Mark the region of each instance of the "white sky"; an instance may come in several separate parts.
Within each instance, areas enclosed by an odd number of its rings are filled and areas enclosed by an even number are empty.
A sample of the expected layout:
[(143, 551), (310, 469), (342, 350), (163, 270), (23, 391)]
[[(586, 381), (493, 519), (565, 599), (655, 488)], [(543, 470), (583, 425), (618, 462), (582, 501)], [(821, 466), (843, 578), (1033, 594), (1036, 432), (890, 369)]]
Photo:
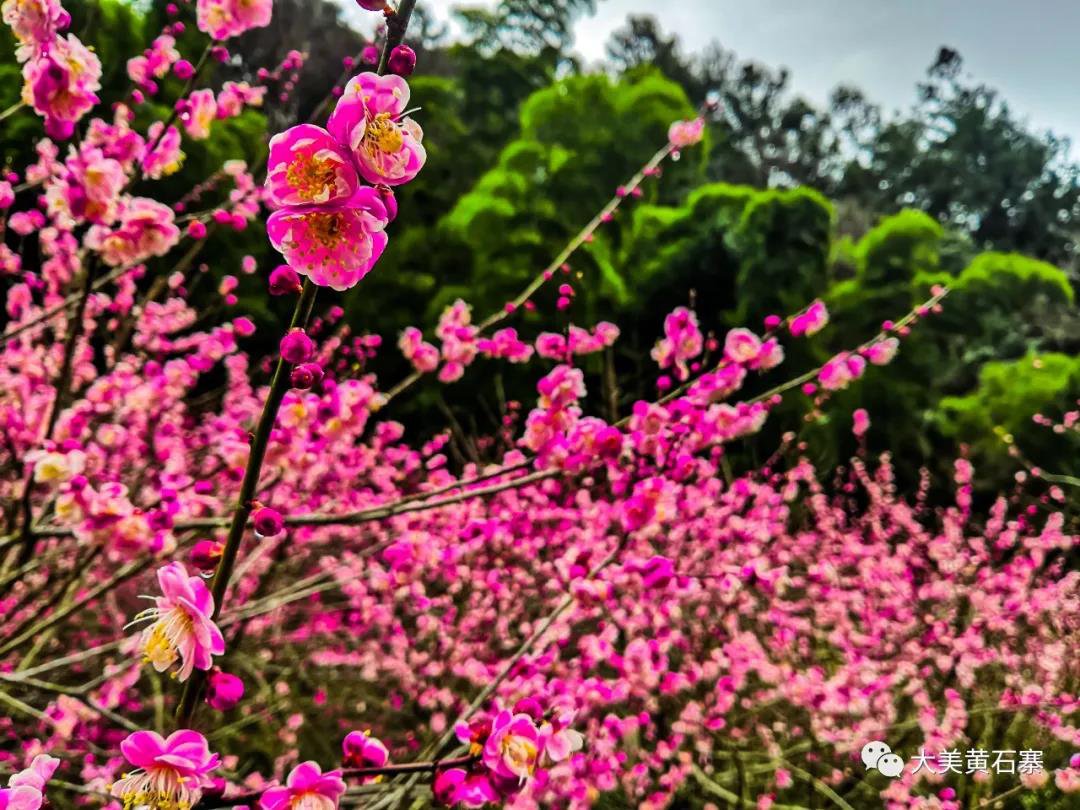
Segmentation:
[[(651, 13), (661, 18), (664, 30), (678, 34), (686, 51), (696, 51), (713, 39), (742, 58), (791, 69), (793, 89), (813, 101), (823, 103), (832, 88), (841, 83), (855, 84), (888, 110), (908, 107), (915, 99), (914, 86), (943, 44), (958, 49), (970, 75), (999, 89), (1012, 107), (1038, 129), (1049, 129), (1080, 142), (1080, 106), (1076, 89), (1080, 63), (1080, 3), (1075, 0), (662, 0), (599, 0), (597, 15), (577, 23), (575, 49), (589, 61), (603, 57), (606, 39), (632, 13)], [(493, 5), (493, 0), (419, 0), (444, 20), (456, 5)], [(339, 0), (352, 18), (363, 18), (352, 0)]]

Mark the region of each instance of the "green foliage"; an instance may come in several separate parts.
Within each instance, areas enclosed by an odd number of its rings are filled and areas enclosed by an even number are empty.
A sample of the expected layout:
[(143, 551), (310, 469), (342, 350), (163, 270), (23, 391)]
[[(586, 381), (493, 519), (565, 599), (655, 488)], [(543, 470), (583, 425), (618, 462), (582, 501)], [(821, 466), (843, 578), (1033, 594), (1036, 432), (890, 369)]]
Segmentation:
[[(492, 167), (460, 198), (439, 224), (440, 236), (462, 245), (470, 252), (472, 265), (457, 275), (461, 286), (471, 290), (470, 298), (484, 311), (496, 308), (526, 285), (557, 251), (557, 246), (570, 238), (589, 219), (607, 196), (634, 171), (646, 156), (664, 142), (670, 121), (693, 113), (681, 89), (652, 71), (614, 82), (604, 75), (572, 76), (531, 95), (521, 107), (519, 136), (504, 147)], [(625, 279), (620, 279), (611, 259), (617, 252), (613, 244), (604, 244), (586, 261), (604, 281), (601, 296), (625, 300)], [(431, 304), (432, 315), (451, 300), (456, 291), (443, 289)], [(675, 175), (700, 173), (702, 164), (687, 160), (675, 166)], [(620, 232), (611, 237), (618, 243)]]
[(1071, 304), (1074, 300), (1074, 292), (1065, 273), (1053, 265), (1017, 254), (987, 252), (975, 258), (961, 274), (953, 286), (957, 293), (974, 303), (998, 306), (1004, 308), (1026, 299), (1041, 295), (1058, 302)]
[(885, 218), (859, 242), (855, 255), (858, 264), (859, 282), (864, 287), (910, 282), (916, 273), (937, 271), (939, 264), (938, 245), (944, 234), (943, 228), (933, 219), (920, 211), (906, 210)]
[(645, 321), (642, 328), (655, 330), (661, 317), (676, 306), (686, 304), (688, 292), (694, 290), (698, 308), (708, 321), (715, 321), (719, 313), (732, 309), (735, 302), (735, 279), (739, 265), (728, 239), (747, 206), (760, 193), (749, 187), (714, 183), (704, 185), (695, 190), (681, 206), (646, 205), (635, 209), (620, 258), (621, 275), (630, 294), (624, 304)]
[(1062, 438), (1045, 428), (1032, 424), (1032, 416), (1038, 413), (1054, 412), (1080, 395), (1080, 358), (1057, 353), (1026, 356), (1015, 361), (991, 361), (982, 366), (975, 390), (965, 395), (943, 398), (937, 410), (937, 418), (943, 434), (957, 441), (972, 445), (981, 460), (992, 464), (1003, 473), (1016, 466), (1008, 455), (1008, 443), (1017, 443), (1026, 456), (1049, 466), (1051, 470), (1063, 462)]
[(825, 198), (811, 189), (801, 188), (790, 190), (771, 190), (757, 194), (748, 204), (732, 236), (732, 244), (741, 262), (736, 279), (737, 319), (743, 322), (759, 323), (761, 318), (772, 312), (795, 312), (825, 291), (828, 280), (828, 260), (834, 209)]

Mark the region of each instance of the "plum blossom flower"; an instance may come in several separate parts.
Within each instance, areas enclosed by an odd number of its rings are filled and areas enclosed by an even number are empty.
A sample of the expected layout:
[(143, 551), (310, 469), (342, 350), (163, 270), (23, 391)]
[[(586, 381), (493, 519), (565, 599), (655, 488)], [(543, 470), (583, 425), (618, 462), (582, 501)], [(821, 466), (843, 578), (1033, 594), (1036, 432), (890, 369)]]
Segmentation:
[(402, 331), (397, 345), (404, 356), (419, 373), (430, 373), (436, 369), (440, 360), (439, 350), (432, 344), (423, 340), (423, 333), (417, 327), (408, 327)]
[(7, 788), (0, 789), (0, 810), (38, 810), (44, 802), (44, 789), (61, 761), (57, 758), (43, 754), (35, 757), (30, 766), (10, 777)]
[(760, 371), (766, 371), (776, 367), (784, 361), (784, 352), (782, 347), (776, 338), (769, 338), (761, 343), (761, 345), (756, 356), (747, 364), (749, 368)]
[(97, 56), (73, 35), (53, 39), (48, 46), (24, 64), (23, 101), (31, 105), (36, 112), (44, 118), (47, 132), (51, 137), (62, 140), (71, 137), (76, 122), (100, 101), (95, 92), (100, 89), (102, 66)]
[(37, 810), (43, 805), (43, 797), (42, 792), (30, 786), (25, 785), (0, 789), (0, 810)]
[(86, 456), (84, 452), (79, 450), (72, 450), (67, 452), (53, 451), (33, 451), (26, 456), (26, 460), (33, 465), (33, 473), (34, 481), (38, 483), (60, 483), (71, 480), (75, 476), (81, 474), (85, 468)]
[(379, 191), (364, 186), (349, 202), (350, 207), (328, 208), (309, 206), (281, 209), (271, 214), (267, 222), (267, 231), (271, 242), (295, 271), (310, 278), (313, 283), (340, 291), (353, 287), (372, 269), (384, 250), (388, 240), (384, 229), (389, 220), (387, 208)]
[(296, 271), (287, 265), (280, 265), (271, 272), (269, 279), (269, 292), (275, 296), (300, 293), (302, 289), (302, 284)]
[(433, 782), (433, 792), (436, 800), (448, 806), (459, 805), (470, 808), (481, 808), (488, 804), (499, 800), (501, 796), (488, 775), (483, 773), (471, 773), (463, 768), (451, 768), (438, 771)]
[[(358, 768), (381, 768), (386, 765), (389, 760), (389, 753), (385, 745), (367, 730), (362, 732), (356, 731), (350, 732), (344, 739), (342, 745), (343, 761), (346, 766)], [(377, 782), (381, 777), (364, 777), (363, 783)]]
[(182, 118), (186, 132), (192, 139), (203, 140), (209, 137), (212, 124), (216, 118), (217, 106), (213, 91), (206, 89), (200, 89), (190, 93), (188, 99), (188, 106), (185, 114)]
[(216, 671), (208, 678), (206, 698), (207, 704), (219, 711), (228, 711), (235, 707), (243, 697), (244, 691), (244, 685), (242, 679), (232, 674), (220, 671)]
[(381, 76), (367, 71), (351, 79), (327, 123), (327, 129), (338, 141), (352, 151), (361, 175), (368, 183), (395, 186), (409, 182), (419, 173), (426, 160), (426, 152), (422, 144), (423, 133), (421, 127), (410, 118), (402, 118), (411, 95), (408, 84), (402, 77), (393, 75)]
[(264, 538), (275, 536), (284, 530), (284, 519), (280, 512), (271, 507), (259, 506), (252, 514), (251, 519), (254, 529), (259, 537)]
[(749, 330), (744, 328), (731, 329), (725, 338), (724, 351), (725, 356), (731, 363), (748, 364), (756, 359), (761, 350), (762, 343), (759, 337)]
[(237, 36), (253, 28), (264, 27), (271, 22), (273, 0), (197, 0), (197, 25), (200, 30), (218, 41)]
[(861, 356), (844, 352), (837, 355), (826, 363), (819, 372), (819, 382), (824, 389), (833, 391), (845, 388), (853, 381), (859, 378), (865, 372), (866, 362)]
[(488, 339), (482, 339), (477, 342), (477, 348), (480, 353), (490, 357), (504, 359), (512, 363), (520, 363), (527, 362), (534, 353), (533, 347), (519, 339), (516, 328), (509, 327), (497, 331)]
[(868, 430), (870, 426), (870, 420), (868, 412), (862, 408), (858, 408), (853, 413), (853, 423), (852, 432), (857, 437), (863, 436)]
[(149, 142), (152, 148), (148, 149), (142, 160), (142, 169), (145, 177), (153, 179), (159, 179), (164, 176), (171, 175), (180, 169), (185, 156), (181, 148), (181, 136), (179, 130), (174, 126), (165, 127), (164, 122), (156, 121), (149, 127), (147, 133)]
[(5, 0), (0, 6), (3, 22), (11, 27), (13, 33), (21, 45), (17, 52), (18, 61), (24, 61), (30, 57), (35, 48), (48, 43), (65, 22), (66, 14), (59, 0)]
[(575, 717), (576, 712), (572, 711), (558, 714), (550, 723), (546, 723), (541, 726), (541, 736), (543, 753), (552, 762), (560, 762), (566, 759), (573, 753), (583, 748), (584, 738), (582, 734), (570, 727)]
[(895, 337), (888, 337), (873, 343), (866, 350), (865, 355), (868, 361), (875, 365), (881, 366), (889, 364), (895, 357), (899, 349), (899, 340)]
[(788, 328), (793, 337), (808, 337), (814, 335), (828, 324), (829, 314), (823, 302), (816, 299), (806, 310), (792, 318)]
[(262, 106), (266, 92), (266, 87), (252, 87), (248, 82), (239, 82), (225, 81), (217, 98), (217, 117), (224, 119), (239, 116), (245, 106), (254, 107)]
[(483, 764), (497, 777), (515, 779), (520, 783), (525, 781), (534, 773), (543, 749), (544, 740), (532, 717), (524, 713), (514, 714), (508, 710), (503, 710), (492, 720), (492, 731), (485, 744), (481, 755)]
[(153, 256), (165, 256), (179, 240), (180, 231), (174, 222), (174, 213), (171, 208), (148, 198), (135, 197), (122, 200), (119, 206), (117, 218), (119, 222), (115, 227), (95, 226), (88, 232), (86, 240), (88, 246), (98, 251), (106, 263), (114, 267), (138, 263)]
[(267, 789), (260, 798), (259, 803), (262, 810), (334, 810), (345, 791), (346, 785), (342, 779), (340, 771), (335, 770), (322, 773), (320, 766), (316, 762), (308, 761), (295, 766), (287, 778), (285, 786), (277, 786)]
[(705, 123), (704, 119), (700, 117), (689, 121), (677, 121), (671, 124), (668, 134), (669, 143), (677, 149), (686, 148), (695, 145), (703, 139)]
[(417, 56), (415, 51), (407, 45), (402, 44), (394, 47), (391, 52), (388, 61), (387, 66), (390, 72), (399, 76), (405, 77), (409, 76), (414, 72), (417, 62)]
[(359, 179), (348, 152), (339, 145), (324, 128), (308, 124), (301, 124), (276, 135), (271, 140), (266, 185), (271, 202), (280, 206), (322, 205), (345, 202), (355, 194), (359, 186)]
[(281, 340), (279, 346), (280, 354), (285, 361), (294, 365), (308, 362), (314, 354), (316, 347), (314, 342), (307, 334), (304, 329), (298, 327), (290, 330)]
[(116, 160), (105, 156), (104, 152), (96, 147), (84, 145), (77, 153), (73, 152), (65, 162), (64, 171), (50, 182), (46, 189), (46, 201), (51, 215), (66, 227), (83, 222), (109, 224), (115, 220), (118, 210), (121, 191), (127, 181), (122, 164)]
[(457, 299), (454, 303), (445, 309), (441, 315), (435, 332), (442, 342), (441, 350), (442, 358), (445, 362), (437, 377), (441, 382), (448, 383), (462, 378), (465, 369), (473, 362), (479, 350), (477, 338), (478, 330), (471, 322), (471, 308), (462, 299)]
[(196, 731), (181, 729), (164, 738), (155, 732), (143, 730), (132, 733), (120, 745), (121, 754), (137, 769), (113, 783), (110, 793), (122, 801), (125, 810), (148, 807), (166, 810), (192, 807), (201, 799), (203, 789), (211, 786), (213, 781), (209, 774), (219, 766), (218, 754), (211, 754), (205, 737)]
[(164, 672), (180, 661), (177, 677), (182, 681), (186, 680), (195, 668), (208, 671), (212, 664), (212, 656), (224, 654), (224, 637), (213, 620), (214, 600), (204, 581), (199, 576), (190, 576), (181, 562), (173, 562), (158, 569), (157, 576), (162, 595), (154, 599), (156, 605), (134, 617), (136, 622), (152, 619), (153, 623), (143, 630), (140, 639), (144, 661), (153, 665), (158, 672)]
[(676, 376), (680, 381), (688, 379), (689, 374), (688, 361), (699, 355), (703, 348), (703, 337), (695, 313), (685, 307), (678, 307), (665, 317), (664, 326), (665, 337), (658, 342), (651, 352), (651, 356), (663, 370), (674, 366)]

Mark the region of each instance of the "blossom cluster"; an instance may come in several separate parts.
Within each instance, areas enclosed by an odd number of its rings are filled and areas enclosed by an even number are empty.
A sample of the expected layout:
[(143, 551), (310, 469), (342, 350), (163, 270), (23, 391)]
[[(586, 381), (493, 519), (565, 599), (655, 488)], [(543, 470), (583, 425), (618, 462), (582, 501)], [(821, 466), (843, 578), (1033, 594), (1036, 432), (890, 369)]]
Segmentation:
[(314, 284), (344, 290), (356, 285), (373, 267), (387, 245), (386, 226), (398, 211), (391, 188), (413, 180), (426, 160), (419, 124), (405, 116), (410, 96), (408, 83), (400, 77), (363, 73), (350, 80), (324, 128), (304, 123), (277, 135), (271, 140), (266, 185), (270, 203), (278, 208), (267, 221), (269, 239), (295, 271), (310, 278)]

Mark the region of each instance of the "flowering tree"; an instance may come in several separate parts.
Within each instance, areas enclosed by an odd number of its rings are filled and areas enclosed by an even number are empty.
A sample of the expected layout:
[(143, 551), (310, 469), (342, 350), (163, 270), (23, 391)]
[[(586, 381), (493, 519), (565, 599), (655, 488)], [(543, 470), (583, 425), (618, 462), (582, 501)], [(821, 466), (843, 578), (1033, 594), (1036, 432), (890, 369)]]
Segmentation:
[[(1046, 806), (1080, 790), (1075, 655), (1080, 599), (1062, 493), (1035, 476), (977, 508), (969, 461), (956, 460), (953, 498), (935, 508), (926, 482), (911, 496), (898, 491), (889, 455), (870, 461), (863, 452), (825, 485), (792, 433), (764, 463), (737, 470), (728, 451), (788, 403), (814, 413), (873, 366), (889, 366), (912, 329), (940, 312), (949, 289), (937, 286), (928, 300), (822, 364), (775, 380), (788, 348), (828, 328), (830, 315), (820, 299), (765, 319), (764, 330), (706, 334), (692, 305), (672, 310), (652, 350), (658, 396), (596, 417), (580, 358), (608, 351), (619, 339), (618, 325), (602, 321), (529, 335), (513, 320), (553, 287), (556, 314), (570, 312), (580, 284), (568, 262), (677, 157), (701, 142), (707, 114), (672, 124), (666, 141), (516, 297), (482, 318), (462, 299), (445, 309), (432, 336), (407, 325), (396, 344), (414, 371), (391, 385), (341, 360), (371, 357), (381, 342), (352, 335), (333, 296), (361, 284), (392, 244), (396, 191), (423, 171), (427, 155), (407, 83), (417, 59), (404, 42), (415, 2), (361, 1), (386, 24), (374, 70), (353, 70), (320, 115), (271, 137), (265, 168), (232, 161), (179, 202), (156, 199), (154, 184), (180, 166), (185, 142), (213, 137), (215, 125), (264, 100), (266, 85), (199, 86), (205, 64), (230, 59), (228, 40), (271, 19), (270, 0), (204, 0), (170, 7), (173, 22), (128, 64), (129, 94), (104, 117), (97, 95), (103, 65), (71, 32), (59, 0), (4, 0), (3, 18), (18, 40), (26, 104), (43, 120), (36, 161), (0, 180), (6, 296), (0, 384), (2, 532), (0, 539), (0, 766), (10, 772), (0, 809), (37, 810), (44, 801), (172, 810), (257, 805), (265, 810), (406, 805), (616, 806), (961, 807), (1026, 795)], [(193, 306), (197, 258), (212, 230), (260, 228), (285, 261), (267, 274), (266, 294), (296, 299), (271, 369), (243, 348), (256, 326), (243, 315), (216, 323)], [(533, 370), (536, 403), (505, 402), (500, 435), (470, 437), (451, 429), (418, 446), (382, 411), (413, 388), (462, 380), (480, 357)], [(1044, 756), (1014, 780), (982, 768), (951, 780), (947, 752), (978, 746)], [(867, 741), (937, 752), (937, 768), (867, 773), (858, 756)], [(132, 122), (170, 72), (185, 83), (168, 116), (139, 130)], [(206, 39), (203, 56), (185, 60), (174, 38), (193, 20)], [(451, 443), (468, 443), (472, 460), (455, 474), (445, 454)], [(856, 437), (873, 430), (871, 413), (851, 414)], [(302, 69), (299, 52), (262, 78)], [(231, 275), (217, 290), (226, 306), (237, 303)]]

